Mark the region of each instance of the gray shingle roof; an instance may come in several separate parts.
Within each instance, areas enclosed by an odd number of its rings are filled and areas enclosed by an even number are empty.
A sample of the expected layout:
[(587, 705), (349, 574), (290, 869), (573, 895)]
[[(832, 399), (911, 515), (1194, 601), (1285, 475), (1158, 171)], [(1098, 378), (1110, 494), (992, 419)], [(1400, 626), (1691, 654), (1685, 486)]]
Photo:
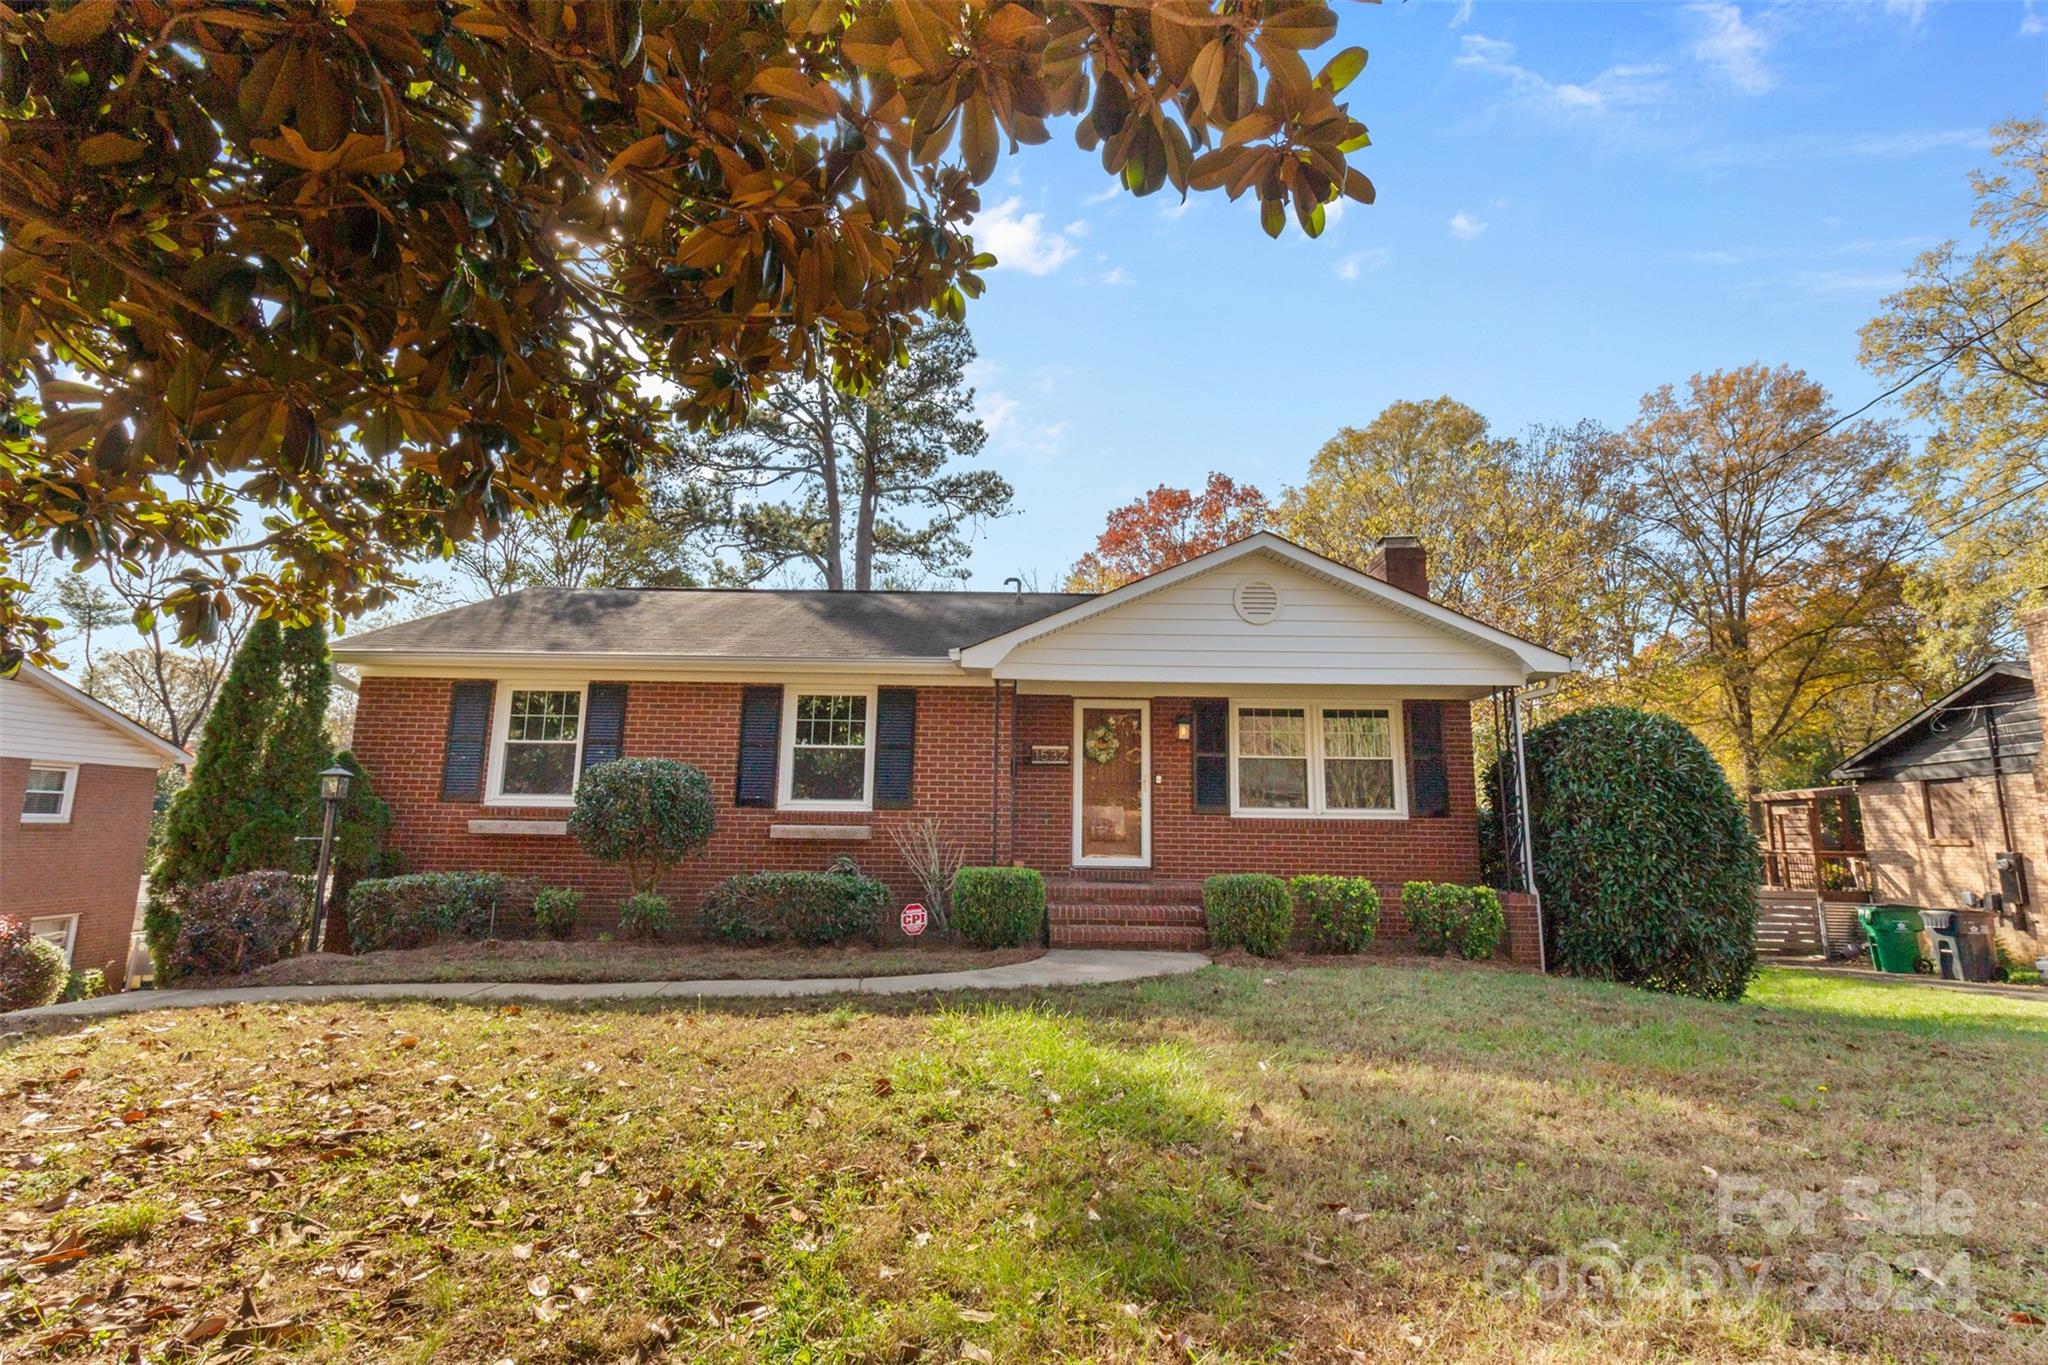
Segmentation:
[(625, 589), (532, 588), (412, 621), (335, 640), (335, 652), (346, 662), (363, 656), (421, 653), (622, 654), (719, 659), (783, 659), (807, 661), (945, 659), (949, 650), (980, 642), (1088, 600), (1090, 594), (985, 592), (833, 592), (813, 590)]

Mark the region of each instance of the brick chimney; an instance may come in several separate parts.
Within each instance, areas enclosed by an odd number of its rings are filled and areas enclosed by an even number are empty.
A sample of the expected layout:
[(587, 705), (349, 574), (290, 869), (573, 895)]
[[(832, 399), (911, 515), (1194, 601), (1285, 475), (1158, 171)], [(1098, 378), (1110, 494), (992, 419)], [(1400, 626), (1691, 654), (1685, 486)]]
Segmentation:
[(1367, 574), (1421, 597), (1428, 597), (1427, 553), (1417, 537), (1401, 535), (1380, 537), (1376, 544), (1366, 570)]

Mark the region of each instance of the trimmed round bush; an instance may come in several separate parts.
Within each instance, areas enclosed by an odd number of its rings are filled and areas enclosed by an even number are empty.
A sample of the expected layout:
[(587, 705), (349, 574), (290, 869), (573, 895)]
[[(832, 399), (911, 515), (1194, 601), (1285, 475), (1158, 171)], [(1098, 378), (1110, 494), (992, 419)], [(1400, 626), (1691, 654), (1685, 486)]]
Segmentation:
[(1286, 948), (1293, 926), (1293, 906), (1286, 882), (1280, 877), (1260, 873), (1214, 874), (1203, 882), (1203, 902), (1211, 945), (1219, 950), (1238, 946), (1258, 956), (1275, 956)]
[(1381, 903), (1374, 883), (1370, 879), (1312, 875), (1293, 877), (1287, 885), (1299, 920), (1305, 921), (1308, 942), (1315, 951), (1329, 953), (1355, 953), (1363, 950), (1375, 936)]
[(275, 870), (250, 872), (210, 882), (179, 896), (177, 933), (168, 963), (170, 980), (191, 976), (225, 976), (245, 973), (298, 954), (307, 930), (311, 896), (311, 878)]
[(568, 825), (569, 831), (594, 858), (623, 867), (634, 893), (654, 893), (663, 873), (707, 844), (715, 828), (715, 803), (706, 776), (696, 767), (666, 758), (628, 758), (600, 764), (581, 775)]
[(537, 929), (543, 934), (556, 939), (566, 939), (572, 935), (585, 898), (583, 891), (562, 887), (543, 887), (535, 893), (533, 903), (533, 918)]
[(1505, 933), (1505, 916), (1497, 893), (1490, 887), (1469, 887), (1448, 883), (1409, 882), (1404, 885), (1400, 907), (1419, 951), (1440, 956), (1452, 951), (1469, 960), (1491, 959)]
[(56, 1001), (64, 988), (68, 973), (62, 950), (34, 935), (27, 920), (0, 915), (0, 1012), (40, 1007)]
[(666, 898), (652, 892), (639, 892), (629, 897), (622, 905), (619, 912), (619, 926), (622, 933), (631, 938), (653, 940), (667, 937), (672, 930), (673, 920), (670, 903)]
[[(1755, 935), (1761, 863), (1744, 807), (1706, 747), (1678, 721), (1633, 709), (1607, 706), (1570, 713), (1531, 730), (1526, 738), (1532, 842), (1537, 885), (1552, 935), (1551, 962), (1565, 972), (1691, 996), (1734, 1000), (1743, 996), (1757, 969)], [(1497, 772), (1488, 785), (1498, 791)]]
[(961, 867), (953, 878), (949, 914), (954, 935), (978, 947), (992, 949), (1025, 946), (1042, 941), (1046, 920), (1046, 889), (1042, 875), (1034, 869), (1002, 866)]

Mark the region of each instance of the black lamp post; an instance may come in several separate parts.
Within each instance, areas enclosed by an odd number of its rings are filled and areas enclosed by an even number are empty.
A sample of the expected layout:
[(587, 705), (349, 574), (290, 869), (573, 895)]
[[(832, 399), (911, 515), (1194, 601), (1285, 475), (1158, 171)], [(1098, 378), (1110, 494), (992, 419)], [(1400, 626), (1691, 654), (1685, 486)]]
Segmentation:
[(323, 804), (323, 826), (316, 870), (314, 903), (306, 950), (310, 953), (319, 951), (331, 864), (333, 837), (338, 810), (346, 799), (353, 774), (348, 768), (337, 765), (319, 773), (320, 793)]

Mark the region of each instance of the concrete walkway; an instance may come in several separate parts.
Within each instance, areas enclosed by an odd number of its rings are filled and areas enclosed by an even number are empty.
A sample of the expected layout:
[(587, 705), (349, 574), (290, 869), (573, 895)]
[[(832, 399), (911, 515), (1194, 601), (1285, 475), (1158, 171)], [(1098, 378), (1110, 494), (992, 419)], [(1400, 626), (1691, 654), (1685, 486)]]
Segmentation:
[(902, 994), (965, 990), (1000, 990), (1112, 983), (1191, 972), (1209, 964), (1208, 957), (1191, 952), (1053, 949), (1033, 960), (984, 969), (861, 978), (733, 979), (599, 983), (491, 983), (337, 984), (122, 992), (84, 1001), (62, 1003), (0, 1016), (0, 1027), (37, 1020), (78, 1019), (151, 1010), (244, 1004), (396, 999), (419, 999), (482, 1003), (519, 1001), (556, 1002), (651, 999), (685, 1002), (697, 999), (776, 998), (838, 994)]

